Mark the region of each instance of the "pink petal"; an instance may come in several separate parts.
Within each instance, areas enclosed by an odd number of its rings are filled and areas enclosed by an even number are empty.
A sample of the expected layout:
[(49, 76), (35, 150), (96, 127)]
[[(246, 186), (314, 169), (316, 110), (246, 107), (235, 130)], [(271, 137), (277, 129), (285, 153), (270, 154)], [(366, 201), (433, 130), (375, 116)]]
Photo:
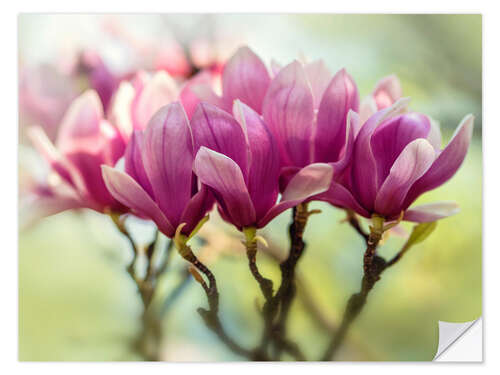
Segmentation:
[(246, 179), (248, 172), (248, 162), (249, 152), (244, 131), (241, 126), (229, 113), (209, 104), (201, 103), (198, 107), (191, 120), (191, 125), (193, 133), (195, 153), (201, 146), (203, 146), (221, 153), (227, 156), (237, 163)]
[(400, 81), (396, 75), (391, 75), (381, 79), (377, 84), (372, 95), (374, 98), (378, 109), (381, 109), (389, 107), (402, 97), (402, 90)]
[(378, 127), (374, 132), (371, 138), (371, 148), (376, 162), (377, 170), (377, 185), (380, 186), (387, 177), (392, 166), (405, 147), (411, 142), (418, 138), (425, 138), (428, 136), (431, 126), (430, 122), (427, 116), (416, 113), (410, 113), (396, 117), (385, 122)]
[(304, 66), (305, 72), (311, 86), (313, 96), (314, 104), (315, 109), (319, 108), (322, 96), (329, 84), (332, 77), (331, 73), (322, 59), (309, 63)]
[(147, 152), (144, 145), (144, 134), (140, 131), (135, 131), (132, 135), (126, 149), (124, 157), (125, 159), (125, 172), (138, 182), (141, 186), (152, 198), (154, 201), (155, 197), (150, 181), (149, 180), (144, 165), (142, 154), (143, 152)]
[(119, 86), (113, 98), (109, 111), (109, 119), (111, 123), (115, 125), (124, 139), (128, 141), (133, 131), (133, 124), (131, 110), (132, 104), (136, 95), (136, 91), (131, 83), (124, 81)]
[(334, 181), (333, 180), (328, 190), (325, 192), (315, 196), (314, 200), (324, 201), (329, 203), (337, 207), (344, 208), (352, 209), (361, 216), (369, 218), (370, 214), (358, 203), (349, 190), (342, 185)]
[(246, 186), (241, 169), (236, 162), (225, 155), (209, 149), (205, 147), (201, 147), (196, 156), (193, 169), (201, 182), (211, 188), (225, 217), (230, 218), (230, 222), (240, 229), (247, 226), (251, 226), (255, 224), (256, 217), (255, 210)]
[(82, 199), (96, 202), (101, 207), (113, 207), (117, 206), (115, 201), (107, 189), (102, 178), (101, 165), (105, 165), (102, 154), (95, 154), (75, 151), (66, 155), (67, 159), (76, 167), (83, 181), (86, 192)]
[(439, 122), (431, 118), (429, 118), (431, 126), (429, 133), (427, 137), (428, 140), (437, 152), (441, 151), (442, 140)]
[(266, 67), (259, 57), (251, 50), (247, 47), (241, 47), (235, 54), (226, 64), (223, 71), (222, 78), (223, 96), (227, 106), (231, 107), (234, 100), (238, 99), (260, 113), (262, 109), (262, 102), (270, 82), (270, 78)]
[(146, 84), (134, 102), (132, 109), (132, 113), (134, 124), (134, 129), (138, 129), (141, 130), (145, 128), (152, 117), (160, 108), (176, 100), (178, 95), (178, 91), (175, 81), (164, 71), (160, 71), (153, 76)]
[(445, 183), (454, 175), (461, 165), (466, 156), (472, 135), (473, 129), (473, 123), (474, 117), (468, 114), (462, 121), (456, 130), (451, 140), (445, 148), (439, 155), (427, 172), (419, 180), (415, 182), (407, 196), (404, 205), (407, 207), (420, 195)]
[(87, 139), (98, 138), (100, 133), (100, 121), (103, 116), (103, 111), (101, 102), (96, 92), (92, 90), (88, 90), (80, 96), (74, 100), (65, 115), (60, 126), (59, 132), (56, 144), (57, 148), (63, 153), (70, 152), (79, 147), (80, 139)]
[[(206, 71), (201, 71), (192, 78), (186, 82), (181, 90), (179, 97), (189, 119), (191, 119), (195, 111), (197, 106), (200, 102), (200, 98), (197, 94), (193, 87), (201, 85), (202, 86), (208, 86), (209, 90), (211, 88), (212, 80), (211, 74)], [(217, 104), (216, 102), (211, 104)]]
[(432, 222), (446, 217), (451, 216), (459, 212), (459, 208), (457, 204), (453, 202), (436, 202), (438, 203), (423, 204), (407, 210), (404, 215), (403, 220), (415, 222)]
[(358, 133), (362, 125), (373, 115), (377, 112), (378, 108), (374, 98), (370, 95), (365, 98), (361, 101), (359, 110), (360, 120), (360, 126), (358, 130), (357, 128), (356, 135)]
[(214, 198), (212, 194), (207, 187), (208, 186), (202, 184), (199, 191), (195, 194), (193, 196), (186, 206), (182, 216), (181, 222), (187, 225), (182, 229), (185, 234), (189, 235), (196, 226), (203, 218), (212, 208), (214, 204)]
[(42, 128), (38, 126), (29, 127), (28, 136), (36, 149), (52, 168), (62, 179), (66, 183), (70, 186), (79, 191), (84, 191), (84, 185), (79, 174), (71, 164), (60, 153), (51, 142)]
[(142, 154), (145, 169), (157, 203), (174, 227), (177, 227), (180, 223), (181, 216), (188, 202), (191, 198), (192, 182), (193, 147), (191, 130), (185, 113), (180, 103), (175, 102), (160, 109), (150, 121), (144, 133), (144, 150)]
[(389, 217), (398, 214), (403, 210), (402, 205), (407, 193), (415, 181), (423, 175), (429, 168), (435, 160), (435, 152), (432, 146), (426, 139), (419, 138), (409, 143), (399, 155), (390, 169), (390, 173), (385, 180), (379, 190), (375, 202), (375, 212), (383, 216)]
[(358, 112), (359, 106), (359, 97), (357, 88), (353, 80), (343, 68), (332, 79), (322, 98), (318, 113), (316, 132), (314, 141), (315, 147), (315, 160), (322, 162), (334, 162), (338, 160), (346, 141), (347, 114), (351, 110)]
[(283, 166), (305, 166), (310, 162), (311, 152), (311, 139), (314, 117), (313, 96), (304, 69), (299, 62), (295, 61), (281, 70), (271, 83), (263, 103), (263, 114), (265, 122), (269, 126), (279, 145), (281, 159)]
[(322, 193), (329, 189), (333, 174), (333, 169), (329, 164), (321, 163), (313, 163), (303, 168), (293, 177), (292, 177), (283, 193), (280, 203), (272, 207), (262, 219), (258, 223), (259, 228), (263, 227), (275, 217), (287, 209), (293, 207), (309, 198)]
[(263, 217), (269, 209), (275, 204), (278, 194), (278, 184), (280, 168), (279, 161), (279, 157), (275, 140), (259, 115), (248, 106), (236, 100), (234, 110), (235, 116), (246, 130), (248, 143), (250, 152), (250, 161), (248, 177), (248, 190), (256, 211), (257, 218)]
[(405, 109), (408, 103), (408, 99), (401, 99), (392, 106), (383, 110), (379, 111), (369, 118), (367, 122), (362, 126), (355, 140), (352, 161), (351, 176), (353, 184), (351, 192), (354, 194), (360, 204), (368, 210), (372, 211), (377, 191), (376, 168), (375, 159), (372, 152), (370, 144), (372, 134), (375, 130), (383, 121), (395, 116)]
[(168, 237), (172, 237), (176, 229), (170, 223), (158, 206), (136, 181), (127, 174), (107, 166), (102, 166), (103, 178), (108, 189), (115, 199), (136, 212), (145, 217), (152, 219), (158, 227), (158, 229)]

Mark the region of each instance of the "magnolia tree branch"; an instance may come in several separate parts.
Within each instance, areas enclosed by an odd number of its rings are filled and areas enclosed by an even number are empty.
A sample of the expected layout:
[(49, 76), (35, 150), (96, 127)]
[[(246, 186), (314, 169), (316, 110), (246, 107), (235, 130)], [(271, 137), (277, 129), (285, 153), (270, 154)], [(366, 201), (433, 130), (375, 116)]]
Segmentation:
[(383, 272), (388, 268), (392, 266), (402, 259), (403, 255), (414, 245), (422, 241), (429, 236), (436, 227), (436, 223), (426, 223), (415, 226), (409, 238), (401, 249), (391, 260), (387, 261), (376, 254), (377, 247), (382, 237), (382, 233), (398, 223), (390, 224), (384, 227), (383, 220), (379, 221), (374, 220), (374, 226), (370, 228), (371, 230), (367, 240), (367, 247), (364, 255), (363, 264), (363, 275), (360, 292), (352, 295), (349, 300), (342, 319), (341, 324), (335, 336), (334, 335), (321, 359), (325, 361), (331, 360), (341, 345), (351, 324), (361, 312), (366, 303), (368, 295), (375, 285), (380, 279)]
[[(260, 360), (264, 361), (269, 359), (265, 353), (257, 349), (251, 350), (245, 348), (240, 345), (228, 335), (223, 326), (218, 315), (219, 307), (219, 294), (215, 277), (208, 267), (198, 260), (188, 245), (184, 244), (179, 251), (183, 257), (195, 267), (190, 269), (190, 271), (195, 279), (203, 288), (207, 297), (209, 309), (199, 308), (198, 311), (208, 328), (213, 331), (226, 346), (234, 353), (251, 360)], [(208, 281), (208, 285), (205, 281), (196, 270), (198, 270), (204, 274)]]

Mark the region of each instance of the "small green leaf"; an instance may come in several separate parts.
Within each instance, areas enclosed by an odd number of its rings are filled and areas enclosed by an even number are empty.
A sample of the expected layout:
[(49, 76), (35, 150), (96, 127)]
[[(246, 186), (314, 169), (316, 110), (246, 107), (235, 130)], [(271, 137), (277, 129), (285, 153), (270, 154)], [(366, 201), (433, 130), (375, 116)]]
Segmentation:
[(406, 246), (409, 247), (422, 242), (434, 231), (437, 225), (437, 221), (427, 223), (423, 223), (415, 225), (409, 238), (407, 242)]

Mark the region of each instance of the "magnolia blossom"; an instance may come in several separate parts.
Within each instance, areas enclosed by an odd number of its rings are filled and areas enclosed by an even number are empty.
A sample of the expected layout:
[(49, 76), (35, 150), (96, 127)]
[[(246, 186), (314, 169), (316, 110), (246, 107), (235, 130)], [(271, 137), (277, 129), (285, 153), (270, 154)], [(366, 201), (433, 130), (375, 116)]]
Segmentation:
[(59, 128), (55, 146), (48, 138), (42, 128), (38, 126), (30, 128), (29, 135), (35, 147), (51, 166), (53, 173), (45, 188), (39, 194), (42, 207), (46, 214), (53, 214), (70, 208), (90, 208), (103, 213), (108, 210), (122, 212), (126, 210), (124, 206), (112, 197), (105, 186), (101, 174), (101, 165), (114, 165), (124, 152), (126, 144), (121, 131), (104, 119), (102, 105), (96, 92), (90, 89), (73, 101), (65, 115)]
[(210, 73), (203, 71), (199, 73), (189, 80), (185, 82), (180, 87), (166, 71), (159, 71), (152, 75), (142, 71), (134, 75), (130, 81), (122, 81), (113, 99), (109, 112), (110, 121), (116, 124), (123, 132), (122, 136), (128, 140), (132, 134), (134, 130), (144, 130), (152, 116), (162, 107), (177, 100), (181, 101), (189, 117), (190, 117), (199, 101), (198, 97), (191, 91), (193, 87), (199, 85), (211, 85), (212, 81), (212, 77)]
[(50, 65), (41, 65), (36, 67), (20, 67), (19, 96), (20, 122), (23, 126), (35, 123), (42, 125), (51, 140), (55, 139), (57, 132), (57, 127), (60, 123), (71, 102), (77, 95), (75, 82), (69, 76), (64, 74), (54, 67)]
[(334, 200), (324, 194), (321, 198), (337, 205), (351, 209), (364, 217), (381, 216), (387, 221), (402, 219), (417, 222), (430, 222), (454, 214), (457, 210), (456, 204), (442, 202), (409, 208), (412, 203), (422, 194), (443, 184), (453, 176), (465, 158), (472, 135), (473, 125), (473, 115), (467, 115), (461, 122), (447, 146), (441, 150), (441, 136), (438, 128), (433, 125), (427, 116), (417, 113), (405, 113), (407, 100), (400, 100), (392, 106), (377, 112), (368, 119), (359, 132), (354, 145), (352, 160), (342, 183), (332, 182), (331, 190), (338, 190)]
[(201, 101), (213, 104), (231, 113), (234, 101), (237, 99), (244, 103), (260, 114), (262, 111), (262, 104), (271, 80), (271, 77), (266, 66), (258, 56), (251, 50), (247, 47), (241, 47), (236, 52), (227, 62), (224, 66), (221, 79), (222, 91), (222, 95), (218, 96), (213, 88), (208, 85), (200, 85), (195, 89), (195, 93)]
[(343, 68), (333, 78), (321, 61), (316, 62), (303, 66), (300, 62), (295, 61), (281, 69), (274, 78), (269, 87), (263, 103), (263, 117), (278, 141), (281, 163), (288, 175), (292, 174), (311, 163), (320, 162), (331, 163), (337, 175), (347, 166), (351, 153), (355, 129), (358, 125), (357, 116), (353, 111), (357, 111), (359, 104), (358, 90), (353, 80)]
[(129, 208), (139, 216), (153, 220), (160, 231), (169, 237), (174, 237), (177, 228), (182, 228), (182, 233), (187, 236), (191, 233), (213, 205), (213, 198), (206, 187), (198, 184), (197, 179), (192, 170), (194, 155), (191, 126), (180, 102), (175, 102), (161, 108), (151, 119), (144, 131), (135, 131), (127, 147), (125, 154), (125, 172), (103, 165), (103, 176), (107, 187), (114, 198)]
[(248, 105), (236, 101), (234, 107), (234, 117), (213, 105), (203, 103), (199, 105), (191, 121), (195, 146), (197, 152), (194, 164), (194, 170), (201, 182), (209, 187), (217, 200), (219, 211), (223, 219), (231, 223), (241, 230), (248, 227), (261, 228), (283, 211), (300, 203), (313, 195), (326, 191), (330, 185), (333, 170), (330, 165), (322, 163), (311, 164), (304, 168), (292, 178), (282, 194), (281, 201), (277, 203), (279, 188), (278, 182), (280, 170), (278, 147), (274, 138), (260, 116)]

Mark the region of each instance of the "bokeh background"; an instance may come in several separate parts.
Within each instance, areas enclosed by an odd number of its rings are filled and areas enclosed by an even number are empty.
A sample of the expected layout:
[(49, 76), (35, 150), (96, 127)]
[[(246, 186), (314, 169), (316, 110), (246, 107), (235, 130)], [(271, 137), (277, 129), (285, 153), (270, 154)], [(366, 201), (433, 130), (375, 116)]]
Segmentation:
[[(454, 178), (442, 187), (421, 197), (419, 203), (450, 199), (459, 203), (462, 212), (441, 222), (428, 240), (412, 249), (397, 266), (388, 270), (372, 292), (365, 310), (353, 325), (337, 360), (432, 360), (438, 345), (438, 320), (461, 322), (479, 318), (482, 308), (482, 164), (481, 141), (482, 43), (480, 15), (61, 15), (19, 15), (19, 67), (23, 68), (63, 61), (66, 56), (81, 48), (93, 48), (116, 71), (127, 69), (137, 58), (126, 47), (126, 42), (110, 30), (110, 25), (143, 40), (151, 40), (160, 47), (172, 39), (186, 46), (199, 40), (209, 41), (218, 54), (228, 57), (239, 45), (247, 44), (269, 64), (272, 57), (283, 64), (297, 57), (311, 59), (323, 58), (333, 73), (344, 66), (355, 78), (363, 98), (381, 77), (395, 72), (401, 79), (405, 96), (412, 97), (411, 109), (429, 114), (440, 122), (444, 141), (448, 141), (463, 116), (469, 112), (475, 115), (474, 137), (466, 160)], [(19, 359), (28, 361), (79, 360), (140, 360), (130, 345), (140, 330), (141, 305), (133, 283), (124, 269), (132, 257), (128, 244), (115, 229), (109, 218), (87, 211), (62, 213), (21, 228), (19, 236)], [(327, 205), (314, 203), (324, 213), (311, 217), (306, 233), (307, 251), (299, 265), (299, 294), (292, 309), (289, 327), (290, 337), (300, 343), (309, 358), (318, 358), (339, 321), (348, 297), (359, 289), (362, 272), (363, 242), (347, 224), (342, 223), (343, 212)], [(231, 334), (248, 345), (257, 342), (261, 324), (255, 305), (262, 302), (262, 297), (248, 270), (240, 235), (214, 215), (201, 234), (205, 242), (197, 244), (218, 279), (223, 320)], [(175, 255), (161, 282), (161, 294), (169, 297), (165, 303), (163, 359), (175, 361), (241, 360), (223, 346), (203, 324), (195, 308), (207, 304), (202, 289), (193, 280), (183, 281), (186, 265)], [(276, 256), (285, 253), (290, 212), (285, 212), (262, 231)], [(31, 120), (20, 111), (20, 191), (22, 195), (25, 169), (36, 164), (22, 131)], [(154, 233), (148, 223), (134, 221), (127, 223), (138, 241), (146, 243)], [(274, 258), (261, 253), (258, 260), (263, 273), (279, 281), (279, 268)], [(403, 238), (391, 237), (381, 247), (381, 255), (393, 255), (403, 243)], [(170, 294), (182, 282), (181, 293)], [(18, 220), (23, 223), (24, 210)]]

